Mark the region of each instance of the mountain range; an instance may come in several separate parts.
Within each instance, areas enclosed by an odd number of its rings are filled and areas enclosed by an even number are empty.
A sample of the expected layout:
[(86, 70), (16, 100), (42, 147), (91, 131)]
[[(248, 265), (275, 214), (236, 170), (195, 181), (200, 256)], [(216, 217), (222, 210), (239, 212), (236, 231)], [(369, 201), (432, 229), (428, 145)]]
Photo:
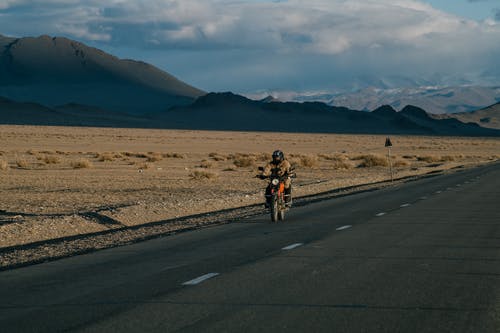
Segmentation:
[(390, 106), (383, 106), (371, 112), (357, 111), (341, 107), (333, 107), (320, 102), (306, 102), (302, 103), (292, 102), (272, 102), (256, 101), (229, 92), (225, 93), (210, 93), (200, 97), (189, 105), (173, 107), (166, 111), (139, 115), (134, 115), (103, 110), (77, 104), (68, 104), (54, 108), (50, 108), (36, 103), (23, 103), (11, 101), (4, 98), (0, 99), (0, 122), (4, 124), (125, 127), (214, 130), (250, 131), (329, 133), (397, 134), (472, 136), (500, 136), (500, 130), (484, 128), (476, 124), (464, 123), (456, 119), (435, 119), (420, 108), (409, 106), (398, 112)]
[(169, 74), (149, 64), (132, 60), (123, 60), (99, 50), (65, 38), (42, 36), (35, 38), (12, 38), (0, 36), (0, 119), (1, 124), (92, 126), (257, 131), (350, 133), (500, 136), (500, 130), (482, 127), (475, 123), (464, 123), (456, 119), (437, 119), (429, 115), (421, 108), (409, 105), (397, 112), (394, 107), (387, 105), (377, 108), (372, 112), (364, 112), (316, 101), (282, 102), (271, 97), (260, 100), (253, 100), (230, 92), (222, 93), (206, 93), (183, 82)]
[(50, 107), (71, 103), (84, 104), (116, 112), (139, 113), (166, 110), (171, 106), (191, 103), (195, 99), (205, 93), (181, 81), (169, 74), (151, 65), (139, 61), (119, 59), (100, 50), (66, 38), (43, 36), (35, 38), (11, 38), (0, 35), (0, 96), (18, 101), (39, 103)]
[(445, 119), (454, 118), (459, 120), (465, 123), (475, 123), (483, 127), (496, 129), (500, 129), (500, 102), (490, 106), (482, 109), (471, 112), (466, 112), (450, 114), (440, 115), (433, 115), (434, 118), (439, 119)]
[(275, 91), (247, 94), (248, 97), (259, 99), (270, 96), (277, 100), (302, 102), (307, 101), (320, 101), (333, 106), (344, 106), (352, 109), (370, 111), (381, 105), (390, 105), (400, 111), (405, 105), (412, 105), (420, 107), (433, 114), (440, 114), (470, 112), (500, 102), (500, 86), (476, 86), (466, 85), (464, 86), (448, 86), (444, 87), (434, 86), (418, 86), (402, 88), (386, 88), (370, 87), (354, 91), (335, 91), (331, 92), (325, 91), (300, 92), (286, 91)]

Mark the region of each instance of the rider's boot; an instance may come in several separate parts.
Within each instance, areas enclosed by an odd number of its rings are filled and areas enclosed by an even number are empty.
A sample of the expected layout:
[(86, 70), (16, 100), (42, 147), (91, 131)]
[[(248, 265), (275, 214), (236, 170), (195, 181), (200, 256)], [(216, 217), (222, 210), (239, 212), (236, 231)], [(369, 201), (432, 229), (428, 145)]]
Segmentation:
[(265, 208), (270, 208), (271, 194), (271, 189), (269, 185), (266, 189), (265, 194)]

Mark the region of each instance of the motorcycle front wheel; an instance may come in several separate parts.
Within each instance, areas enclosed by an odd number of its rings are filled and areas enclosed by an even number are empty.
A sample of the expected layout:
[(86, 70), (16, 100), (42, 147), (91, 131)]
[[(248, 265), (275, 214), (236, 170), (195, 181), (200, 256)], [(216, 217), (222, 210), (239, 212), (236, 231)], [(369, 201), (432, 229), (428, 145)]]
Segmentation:
[(278, 219), (278, 204), (276, 196), (273, 196), (270, 207), (271, 219), (272, 222), (276, 222)]
[(279, 209), (278, 214), (278, 219), (282, 221), (284, 221), (285, 217), (285, 209), (282, 207), (283, 208)]
[(277, 198), (278, 216), (278, 220), (283, 221), (285, 217), (285, 210), (286, 210), (284, 201), (283, 197), (279, 197)]

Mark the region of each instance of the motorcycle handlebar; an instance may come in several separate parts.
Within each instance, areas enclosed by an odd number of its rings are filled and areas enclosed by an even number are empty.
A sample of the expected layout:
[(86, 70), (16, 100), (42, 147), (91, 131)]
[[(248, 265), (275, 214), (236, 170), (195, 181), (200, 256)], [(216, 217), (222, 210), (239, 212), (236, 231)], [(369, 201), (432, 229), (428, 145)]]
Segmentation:
[(286, 174), (282, 176), (278, 176), (274, 175), (267, 176), (260, 174), (255, 176), (255, 178), (259, 178), (263, 180), (265, 179), (269, 179), (274, 177), (279, 178), (285, 178), (289, 177), (292, 178), (296, 178), (296, 173), (289, 173), (291, 174)]

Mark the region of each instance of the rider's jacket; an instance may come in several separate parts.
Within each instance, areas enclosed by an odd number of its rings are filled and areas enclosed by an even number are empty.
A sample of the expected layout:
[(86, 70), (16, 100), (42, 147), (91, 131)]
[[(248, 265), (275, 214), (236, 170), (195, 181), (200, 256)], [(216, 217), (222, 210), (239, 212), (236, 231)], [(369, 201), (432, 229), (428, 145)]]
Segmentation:
[(272, 162), (272, 161), (265, 166), (264, 168), (263, 175), (266, 176), (270, 176), (272, 172), (273, 169), (278, 168), (277, 172), (278, 176), (282, 176), (290, 172), (291, 166), (291, 165), (286, 159), (282, 161), (277, 165)]

